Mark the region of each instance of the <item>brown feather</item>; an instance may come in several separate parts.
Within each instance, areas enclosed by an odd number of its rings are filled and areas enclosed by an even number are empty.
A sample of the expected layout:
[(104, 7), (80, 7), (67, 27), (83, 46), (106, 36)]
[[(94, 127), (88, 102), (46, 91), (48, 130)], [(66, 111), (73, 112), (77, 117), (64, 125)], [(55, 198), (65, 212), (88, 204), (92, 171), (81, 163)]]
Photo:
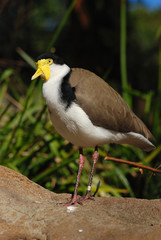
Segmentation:
[(69, 81), (72, 87), (76, 87), (75, 88), (76, 101), (79, 105), (86, 113), (94, 125), (103, 127), (103, 128), (116, 131), (125, 133), (129, 132), (133, 132), (141, 134), (148, 139), (155, 140), (151, 133), (145, 125), (133, 112), (120, 95), (102, 79), (95, 74), (87, 70), (79, 68), (73, 68)]

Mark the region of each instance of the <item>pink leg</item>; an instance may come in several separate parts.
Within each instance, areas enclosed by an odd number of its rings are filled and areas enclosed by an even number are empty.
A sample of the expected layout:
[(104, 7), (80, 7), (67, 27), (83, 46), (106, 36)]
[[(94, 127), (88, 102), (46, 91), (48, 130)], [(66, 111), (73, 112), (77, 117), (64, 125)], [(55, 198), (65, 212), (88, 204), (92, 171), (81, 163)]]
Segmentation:
[(79, 150), (79, 169), (78, 171), (76, 183), (74, 193), (71, 200), (69, 202), (65, 203), (59, 203), (64, 206), (69, 206), (75, 203), (75, 202), (79, 202), (77, 199), (77, 193), (79, 182), (82, 169), (84, 165), (85, 160), (83, 155), (83, 151), (81, 147)]
[(79, 200), (78, 203), (80, 203), (87, 199), (92, 199), (90, 196), (92, 182), (95, 169), (96, 164), (98, 160), (99, 155), (98, 150), (98, 149), (99, 148), (95, 147), (95, 151), (93, 155), (93, 164), (90, 176), (89, 184), (88, 185), (86, 195)]

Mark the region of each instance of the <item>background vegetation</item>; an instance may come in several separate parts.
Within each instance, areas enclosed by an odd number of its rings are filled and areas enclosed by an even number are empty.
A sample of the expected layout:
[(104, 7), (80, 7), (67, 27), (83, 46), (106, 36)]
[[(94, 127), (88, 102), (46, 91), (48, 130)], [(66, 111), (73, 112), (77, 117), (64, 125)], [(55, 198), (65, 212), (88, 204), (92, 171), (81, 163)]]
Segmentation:
[[(158, 168), (160, 167), (161, 149), (161, 27), (161, 10), (150, 11), (141, 5), (135, 6), (124, 0), (117, 1), (109, 0), (89, 0), (85, 1), (81, 0), (63, 1), (56, 0), (38, 1), (30, 0), (12, 1), (2, 0), (0, 8), (0, 102), (0, 164), (16, 170), (27, 176), (34, 181), (55, 192), (73, 192), (78, 168), (78, 149), (62, 138), (54, 129), (49, 119), (44, 101), (41, 93), (42, 81), (40, 80), (30, 82), (35, 66), (33, 60), (42, 53), (48, 51), (54, 51), (65, 59), (66, 63), (72, 67), (81, 67), (89, 69), (102, 77), (123, 96), (130, 106), (151, 130), (156, 139), (154, 152), (146, 153), (131, 146), (107, 145), (99, 148), (100, 157), (94, 178), (93, 187), (94, 191), (100, 179), (101, 183), (98, 195), (103, 196), (113, 195), (118, 196), (132, 196), (144, 198), (161, 198), (161, 176), (145, 171), (142, 176), (137, 168), (132, 168), (126, 165), (104, 161), (104, 157), (108, 155), (133, 161), (139, 161), (143, 164)], [(91, 155), (94, 149), (85, 149), (86, 161), (81, 178), (79, 190), (80, 195), (85, 193), (91, 166)]]

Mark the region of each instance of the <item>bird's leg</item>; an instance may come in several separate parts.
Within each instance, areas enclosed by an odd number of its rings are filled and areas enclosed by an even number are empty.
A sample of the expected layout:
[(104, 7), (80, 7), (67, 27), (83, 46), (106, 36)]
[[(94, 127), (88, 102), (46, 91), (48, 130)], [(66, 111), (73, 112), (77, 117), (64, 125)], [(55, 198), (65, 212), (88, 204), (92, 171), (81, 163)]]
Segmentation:
[(79, 200), (77, 200), (77, 192), (79, 183), (80, 177), (82, 170), (82, 169), (84, 165), (85, 160), (83, 154), (83, 149), (81, 148), (79, 148), (79, 169), (78, 171), (76, 183), (74, 193), (71, 200), (69, 202), (65, 203), (59, 203), (64, 206), (69, 206), (77, 202), (79, 203)]
[(79, 200), (78, 203), (80, 203), (87, 199), (92, 199), (92, 197), (90, 197), (91, 187), (94, 173), (96, 164), (98, 160), (99, 155), (97, 145), (95, 148), (95, 151), (93, 155), (93, 164), (90, 176), (89, 183), (87, 188), (86, 195)]
[(76, 183), (74, 193), (72, 199), (74, 201), (78, 200), (77, 199), (77, 192), (79, 183), (80, 177), (82, 170), (82, 169), (84, 165), (85, 159), (84, 160), (83, 151), (81, 147), (79, 150), (79, 170), (78, 171)]

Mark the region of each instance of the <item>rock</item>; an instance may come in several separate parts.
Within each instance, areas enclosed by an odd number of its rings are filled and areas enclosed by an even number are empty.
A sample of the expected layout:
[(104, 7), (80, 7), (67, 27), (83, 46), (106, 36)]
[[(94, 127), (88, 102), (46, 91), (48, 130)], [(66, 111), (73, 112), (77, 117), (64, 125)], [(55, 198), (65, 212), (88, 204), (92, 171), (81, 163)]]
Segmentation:
[(2, 166), (0, 166), (0, 240), (76, 240), (74, 239), (81, 240), (105, 240), (136, 240), (140, 239), (145, 240), (157, 240), (161, 239), (161, 199), (151, 200), (128, 198), (118, 198), (114, 197), (106, 198), (95, 198), (96, 201), (88, 200), (82, 205), (77, 204), (70, 207), (61, 206), (56, 203), (65, 202), (72, 196), (69, 194), (56, 194), (45, 189), (17, 172)]

